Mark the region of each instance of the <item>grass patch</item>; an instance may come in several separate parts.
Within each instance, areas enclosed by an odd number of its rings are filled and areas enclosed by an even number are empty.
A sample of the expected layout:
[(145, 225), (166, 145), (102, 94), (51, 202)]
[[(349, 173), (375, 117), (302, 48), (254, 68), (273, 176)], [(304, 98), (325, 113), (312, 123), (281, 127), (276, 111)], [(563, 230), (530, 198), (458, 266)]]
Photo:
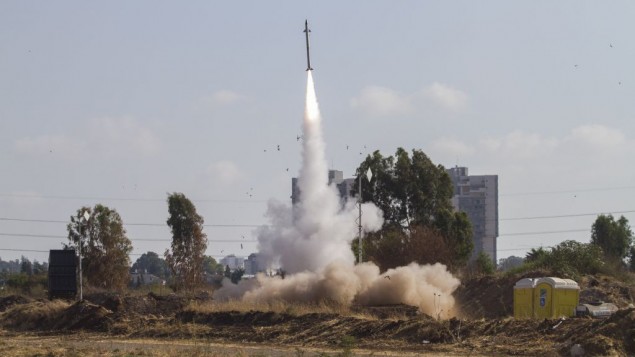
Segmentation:
[(263, 302), (250, 302), (235, 300), (230, 300), (225, 302), (213, 301), (194, 301), (184, 308), (184, 311), (190, 311), (198, 313), (205, 313), (228, 312), (232, 311), (241, 312), (249, 312), (253, 311), (266, 312), (271, 312), (296, 316), (301, 316), (309, 314), (336, 314), (342, 316), (347, 316), (367, 319), (376, 320), (377, 318), (368, 314), (352, 311), (349, 306), (345, 305), (328, 302), (312, 303), (292, 303), (283, 301)]
[(20, 330), (35, 329), (43, 321), (50, 321), (56, 319), (70, 306), (69, 302), (62, 300), (55, 300), (51, 301), (39, 301), (31, 303), (15, 305), (0, 315), (0, 325)]

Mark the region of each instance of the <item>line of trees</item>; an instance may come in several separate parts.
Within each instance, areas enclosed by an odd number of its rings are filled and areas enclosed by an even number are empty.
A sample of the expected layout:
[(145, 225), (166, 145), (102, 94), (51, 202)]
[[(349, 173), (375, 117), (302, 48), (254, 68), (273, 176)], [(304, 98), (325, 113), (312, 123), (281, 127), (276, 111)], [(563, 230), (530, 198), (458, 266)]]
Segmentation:
[[(72, 216), (67, 227), (69, 244), (64, 244), (65, 249), (73, 248), (79, 252), (81, 244), (82, 261), (81, 261), (84, 281), (87, 285), (112, 290), (123, 290), (129, 283), (130, 260), (129, 255), (132, 250), (132, 244), (123, 225), (121, 217), (115, 210), (100, 204), (93, 207), (82, 207)], [(147, 272), (162, 277), (171, 277), (173, 282), (172, 286), (175, 290), (192, 289), (200, 285), (206, 269), (219, 270), (214, 259), (204, 255), (207, 245), (207, 238), (203, 230), (203, 218), (197, 214), (196, 209), (192, 202), (182, 193), (171, 193), (167, 199), (169, 216), (166, 223), (171, 228), (172, 234), (171, 249), (166, 250), (163, 259), (153, 252), (144, 253), (133, 265), (132, 269), (141, 272)]]
[(499, 270), (514, 272), (538, 269), (546, 269), (555, 274), (576, 279), (580, 278), (582, 275), (602, 273), (619, 277), (627, 271), (635, 271), (635, 240), (628, 221), (623, 215), (617, 220), (611, 215), (599, 215), (591, 226), (591, 239), (589, 243), (585, 243), (569, 240), (563, 242), (551, 248), (534, 248), (529, 251), (524, 258), (512, 256), (501, 260), (499, 264)]

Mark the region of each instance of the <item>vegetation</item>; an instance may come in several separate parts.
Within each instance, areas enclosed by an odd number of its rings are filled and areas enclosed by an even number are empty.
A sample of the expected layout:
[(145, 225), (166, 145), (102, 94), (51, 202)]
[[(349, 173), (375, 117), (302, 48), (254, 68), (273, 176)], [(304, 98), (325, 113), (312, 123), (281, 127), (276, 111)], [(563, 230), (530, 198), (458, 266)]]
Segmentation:
[(174, 278), (174, 288), (177, 290), (185, 289), (190, 290), (202, 284), (204, 259), (204, 253), (207, 247), (207, 238), (203, 230), (204, 219), (197, 213), (194, 205), (183, 193), (173, 193), (168, 196), (168, 204), (169, 216), (167, 223), (172, 232), (172, 237), (171, 250), (166, 250), (164, 256)]
[(633, 234), (626, 218), (622, 216), (616, 221), (612, 215), (599, 215), (592, 226), (591, 243), (600, 247), (608, 259), (614, 261), (622, 261), (630, 254), (631, 246), (633, 243)]
[(577, 280), (584, 275), (591, 275), (601, 273), (611, 273), (606, 268), (604, 261), (604, 255), (602, 251), (598, 246), (591, 243), (582, 243), (571, 240), (567, 240), (550, 249), (538, 248), (540, 249), (533, 249), (527, 254), (524, 264), (509, 271), (512, 274), (535, 270), (546, 270), (557, 276)]
[(152, 274), (156, 276), (164, 279), (169, 276), (169, 269), (165, 260), (156, 253), (151, 251), (143, 254), (135, 261), (131, 268), (132, 272), (136, 271), (140, 273), (145, 273)]
[(495, 272), (496, 268), (490, 256), (484, 252), (480, 252), (477, 257), (474, 263), (474, 270), (477, 274), (486, 275), (491, 275)]
[[(449, 176), (443, 166), (434, 164), (421, 150), (412, 150), (412, 158), (405, 149), (399, 148), (394, 156), (385, 157), (377, 151), (367, 157), (358, 169), (358, 175), (364, 175), (370, 168), (373, 174), (372, 182), (362, 179), (362, 202), (374, 202), (383, 212), (385, 221), (381, 231), (368, 235), (364, 247), (364, 255), (376, 263), (384, 270), (415, 261), (419, 263), (441, 262), (453, 269), (465, 267), (473, 251), (472, 229), (466, 213), (454, 211), (451, 202), (454, 190)], [(433, 256), (429, 253), (431, 245), (441, 252)]]
[[(129, 279), (129, 269), (130, 263), (129, 254), (132, 250), (132, 245), (126, 234), (121, 217), (116, 211), (98, 203), (94, 208), (84, 207), (78, 209), (75, 216), (71, 216), (71, 222), (67, 225), (68, 237), (70, 244), (65, 247), (79, 248), (81, 241), (82, 263), (83, 277), (87, 284), (106, 289), (121, 290), (127, 286)], [(86, 221), (84, 215), (87, 211), (91, 217)]]

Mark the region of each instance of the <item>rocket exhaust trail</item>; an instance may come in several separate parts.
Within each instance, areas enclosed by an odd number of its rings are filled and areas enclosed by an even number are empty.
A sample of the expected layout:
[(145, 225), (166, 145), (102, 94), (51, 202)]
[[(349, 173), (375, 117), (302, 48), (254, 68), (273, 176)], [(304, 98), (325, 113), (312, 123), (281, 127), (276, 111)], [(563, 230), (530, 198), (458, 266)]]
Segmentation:
[[(277, 301), (311, 303), (335, 302), (345, 305), (355, 303), (366, 305), (403, 303), (419, 307), (420, 311), (436, 317), (442, 310), (445, 318), (451, 316), (454, 303), (452, 293), (461, 283), (440, 264), (421, 266), (414, 263), (381, 273), (378, 267), (372, 263), (355, 264), (355, 257), (350, 245), (357, 233), (355, 202), (347, 202), (343, 206), (336, 188), (328, 185), (328, 166), (322, 134), (320, 113), (310, 65), (308, 39), (308, 23), (305, 22), (307, 45), (307, 81), (303, 127), (302, 161), (297, 183), (300, 193), (298, 202), (292, 207), (280, 202), (270, 201), (266, 215), (271, 224), (258, 228), (258, 254), (273, 268), (281, 267), (286, 273), (285, 279), (258, 274), (255, 279), (243, 280), (234, 285), (228, 278), (223, 281), (223, 287), (215, 291), (213, 297), (218, 300), (239, 299), (249, 302), (264, 302), (269, 303)], [(371, 232), (380, 229), (383, 222), (382, 212), (372, 204), (364, 204), (364, 231)]]

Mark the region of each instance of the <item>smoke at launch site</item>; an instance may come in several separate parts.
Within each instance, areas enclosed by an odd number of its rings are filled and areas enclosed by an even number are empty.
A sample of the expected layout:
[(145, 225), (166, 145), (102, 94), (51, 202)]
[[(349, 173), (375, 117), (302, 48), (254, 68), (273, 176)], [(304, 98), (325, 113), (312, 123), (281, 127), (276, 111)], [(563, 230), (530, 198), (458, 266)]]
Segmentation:
[[(253, 302), (272, 302), (276, 300), (307, 303), (329, 301), (348, 305), (354, 303), (369, 305), (401, 303), (419, 307), (421, 312), (435, 316), (452, 316), (454, 301), (452, 294), (459, 284), (459, 280), (452, 276), (445, 266), (440, 264), (422, 266), (415, 263), (389, 270), (381, 274), (379, 268), (371, 262), (355, 265), (355, 257), (350, 246), (357, 233), (355, 202), (346, 202), (343, 207), (335, 187), (328, 184), (328, 168), (325, 156), (325, 144), (322, 138), (321, 121), (311, 70), (308, 72), (303, 130), (302, 165), (298, 176), (299, 202), (292, 206), (271, 200), (266, 215), (271, 225), (258, 228), (259, 253), (266, 263), (281, 267), (287, 274), (284, 279), (260, 274), (254, 279), (241, 281), (236, 285), (225, 279), (222, 288), (215, 292), (214, 297), (218, 299), (240, 299)], [(383, 222), (382, 212), (372, 204), (363, 204), (362, 228), (366, 233), (379, 230)]]

